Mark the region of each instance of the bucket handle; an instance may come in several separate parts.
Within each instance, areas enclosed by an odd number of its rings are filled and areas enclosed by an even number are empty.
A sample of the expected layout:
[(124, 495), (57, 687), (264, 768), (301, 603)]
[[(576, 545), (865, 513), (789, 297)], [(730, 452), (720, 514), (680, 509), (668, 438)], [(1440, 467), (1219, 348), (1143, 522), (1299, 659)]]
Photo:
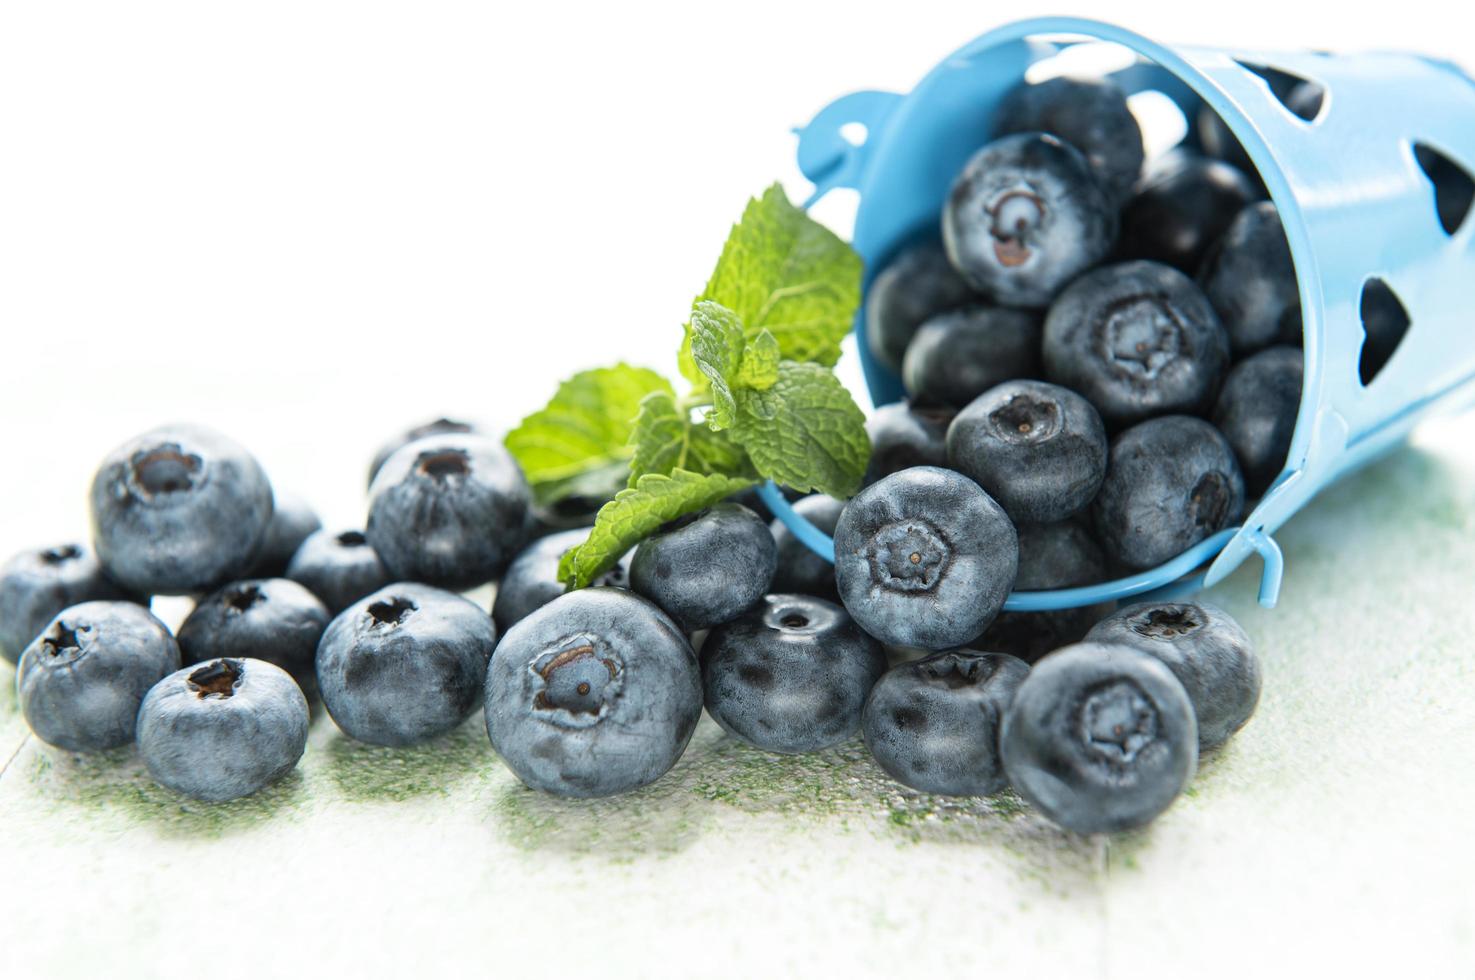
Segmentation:
[[(1243, 530), (1242, 539), (1262, 558), (1263, 568), (1258, 597), (1259, 604), (1270, 609), (1276, 605), (1283, 577), (1284, 559), (1279, 545), (1262, 529), (1233, 527), (1221, 531), (1193, 546), (1169, 562), (1146, 573), (1131, 575), (1113, 581), (1066, 589), (1012, 592), (1002, 608), (1008, 612), (1036, 612), (1079, 607), (1143, 596), (1174, 588), (1173, 584), (1211, 561)], [(774, 482), (768, 481), (756, 488), (759, 497), (774, 515), (804, 545), (833, 564), (835, 559), (834, 540), (796, 511)], [(1193, 582), (1189, 591), (1196, 591), (1204, 586), (1202, 573)]]
[[(809, 208), (831, 190), (838, 188), (859, 189), (867, 158), (867, 147), (892, 110), (903, 98), (897, 93), (875, 90), (865, 90), (851, 93), (836, 99), (824, 107), (805, 126), (795, 127), (793, 131), (798, 138), (797, 161), (802, 174), (816, 186), (803, 206)], [(857, 125), (865, 128), (865, 137), (857, 141), (843, 130)]]

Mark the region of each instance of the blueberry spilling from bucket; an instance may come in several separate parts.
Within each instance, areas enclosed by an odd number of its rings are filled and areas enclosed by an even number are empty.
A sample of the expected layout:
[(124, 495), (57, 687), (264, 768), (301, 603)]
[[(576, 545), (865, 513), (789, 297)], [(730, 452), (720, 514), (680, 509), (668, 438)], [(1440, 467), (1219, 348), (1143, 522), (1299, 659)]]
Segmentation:
[[(0, 654), (16, 660), (20, 711), (49, 751), (101, 752), (133, 742), (155, 781), (201, 803), (230, 801), (278, 782), (308, 750), (311, 703), (331, 745), (407, 769), (482, 723), (492, 749), (479, 775), (574, 799), (640, 791), (681, 767), (704, 710), (715, 723), (694, 744), (775, 767), (774, 753), (830, 767), (860, 744), (905, 792), (982, 797), (1012, 789), (1046, 819), (1077, 834), (1129, 830), (1158, 817), (1188, 788), (1200, 759), (1243, 729), (1259, 701), (1262, 676), (1250, 633), (1206, 602), (1114, 604), (1223, 542), (1259, 499), (1282, 494), (1304, 385), (1299, 277), (1283, 221), (1244, 157), (1233, 164), (1185, 146), (1154, 155), (1126, 91), (1108, 79), (1026, 81), (969, 115), (949, 158), (917, 172), (937, 193), (888, 240), (867, 242), (875, 267), (773, 187), (749, 204), (681, 332), (679, 382), (628, 364), (576, 373), (504, 439), (468, 422), (442, 417), (389, 438), (373, 459), (366, 505), (334, 526), (274, 487), (250, 452), (210, 429), (169, 425), (124, 443), (100, 465), (91, 494), (93, 541), (24, 552), (0, 568)], [(1391, 289), (1362, 302), (1371, 370), (1389, 364), (1411, 318)], [(881, 406), (868, 419), (832, 370), (852, 323)], [(152, 594), (191, 594), (197, 603), (176, 637), (141, 604)], [(1322, 91), (1288, 93), (1287, 107), (1304, 120), (1326, 110)], [(1208, 127), (1203, 144), (1233, 156), (1229, 129)]]

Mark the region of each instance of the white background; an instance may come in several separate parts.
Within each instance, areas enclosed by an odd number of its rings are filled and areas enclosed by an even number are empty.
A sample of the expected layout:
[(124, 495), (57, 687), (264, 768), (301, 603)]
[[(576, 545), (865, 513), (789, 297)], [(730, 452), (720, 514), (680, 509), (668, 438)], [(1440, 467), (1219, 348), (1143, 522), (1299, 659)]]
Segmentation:
[[(75, 3), (56, 0), (0, 5), (0, 474), (4, 481), (0, 552), (85, 533), (85, 486), (109, 447), (152, 425), (181, 418), (217, 426), (254, 449), (280, 484), (313, 500), (334, 525), (361, 522), (363, 468), (378, 440), (407, 425), (445, 412), (505, 427), (541, 404), (561, 376), (621, 358), (669, 371), (681, 321), (747, 196), (779, 177), (802, 196), (788, 129), (843, 92), (865, 87), (905, 90), (947, 53), (992, 26), (1050, 8), (965, 3), (517, 4), (415, 2)], [(1470, 33), (1453, 29), (1434, 3), (1406, 3), (1364, 15), (1311, 3), (1079, 5), (1076, 10), (1166, 39), (1268, 47), (1408, 47), (1472, 61)]]
[[(575, 370), (623, 359), (671, 371), (681, 320), (747, 197), (778, 177), (802, 197), (789, 130), (837, 95), (862, 87), (904, 91), (949, 52), (985, 30), (1023, 16), (1067, 11), (1119, 22), (1162, 40), (1255, 47), (1410, 48), (1475, 65), (1475, 33), (1450, 20), (1448, 0), (1381, 7), (1300, 3), (1106, 3), (1070, 10), (962, 2), (589, 4), (294, 2), (8, 2), (0, 12), (0, 554), (85, 534), (87, 481), (104, 452), (142, 428), (177, 419), (217, 426), (255, 449), (279, 485), (307, 496), (335, 526), (362, 521), (364, 469), (377, 442), (406, 425), (444, 413), (510, 426)], [(301, 947), (323, 963), (414, 966), (439, 943), (437, 888), (466, 948), (486, 965), (520, 955), (545, 968), (560, 935), (555, 881), (628, 960), (699, 972), (715, 940), (733, 973), (762, 951), (731, 926), (768, 909), (790, 965), (821, 972), (831, 951), (873, 970), (925, 954), (938, 972), (1046, 950), (1096, 965), (1110, 960), (1094, 929), (1105, 919), (1124, 975), (1135, 975), (1125, 949), (1154, 951), (1145, 963), (1242, 969), (1253, 965), (1394, 962), (1411, 972), (1427, 947), (1447, 963), (1470, 952), (1468, 717), (1459, 718), (1460, 660), (1416, 662), (1428, 635), (1449, 649), (1468, 648), (1468, 633), (1414, 582), (1424, 558), (1462, 611), (1468, 599), (1469, 488), (1418, 454), (1368, 478), (1369, 500), (1339, 498), (1306, 516), (1282, 611), (1256, 613), (1246, 572), (1229, 591), (1271, 665), (1261, 717), (1204, 786), (1215, 800), (1185, 800), (1165, 817), (1112, 892), (1073, 893), (1052, 874), (1033, 892), (1005, 871), (1014, 855), (1073, 854), (1023, 820), (998, 847), (902, 849), (866, 835), (822, 836), (813, 823), (723, 810), (723, 825), (682, 856), (608, 868), (549, 859), (530, 874), (493, 841), (480, 799), (451, 815), (433, 795), (417, 811), (307, 800), (337, 820), (281, 820), (222, 846), (129, 828), (110, 839), (102, 818), (38, 798), (0, 824), (48, 869), (0, 886), (0, 920), (28, 922), (24, 954), (75, 955), (103, 967), (118, 948), (86, 927), (134, 895), (140, 906), (118, 921), (192, 969), (213, 941), (176, 927), (239, 900), (298, 939), (258, 950), (290, 964)], [(273, 890), (309, 850), (328, 865), (285, 904)], [(1386, 532), (1402, 499), (1428, 498), (1426, 526)], [(341, 943), (311, 916), (334, 922), (333, 901), (361, 916)], [(1371, 565), (1367, 578), (1345, 577), (1331, 538)], [(308, 788), (326, 787), (327, 748), (313, 748)], [(649, 933), (619, 929), (618, 913), (643, 907)], [(577, 829), (579, 810), (534, 803)], [(778, 823), (797, 823), (799, 838), (774, 845)], [(681, 958), (660, 943), (673, 914)], [(1413, 711), (1401, 685), (1427, 690)], [(174, 889), (220, 903), (173, 902)], [(1427, 731), (1465, 732), (1427, 747)], [(477, 942), (501, 926), (500, 947)], [(925, 906), (946, 878), (941, 907)], [(972, 929), (996, 932), (977, 949)]]

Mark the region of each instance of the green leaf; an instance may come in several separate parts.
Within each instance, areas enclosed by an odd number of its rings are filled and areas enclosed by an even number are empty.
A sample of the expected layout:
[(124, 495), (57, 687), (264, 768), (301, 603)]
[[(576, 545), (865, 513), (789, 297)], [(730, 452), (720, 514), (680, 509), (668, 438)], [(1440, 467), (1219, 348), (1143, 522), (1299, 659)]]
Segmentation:
[(694, 307), (690, 325), (691, 355), (712, 398), (713, 408), (709, 421), (713, 429), (727, 429), (735, 423), (737, 408), (737, 395), (743, 388), (766, 389), (777, 380), (780, 351), (777, 341), (769, 330), (763, 330), (749, 340), (745, 335), (742, 323), (732, 311), (714, 301), (699, 301)]
[(827, 369), (815, 364), (786, 361), (779, 364), (777, 381), (766, 391), (742, 389), (738, 398), (740, 410), (731, 434), (747, 451), (759, 475), (803, 492), (818, 491), (841, 499), (852, 495), (859, 487), (871, 451), (864, 423), (864, 415), (841, 383)]
[(654, 371), (621, 363), (613, 367), (584, 371), (563, 382), (547, 406), (529, 416), (505, 438), (505, 446), (517, 460), (539, 500), (548, 504), (570, 494), (588, 475), (603, 483), (609, 483), (613, 471), (616, 483), (624, 481), (619, 474), (627, 465), (633, 452), (630, 437), (641, 400), (652, 392), (673, 393), (670, 383)]
[(563, 555), (559, 567), (559, 579), (571, 588), (586, 588), (630, 549), (666, 523), (709, 506), (753, 484), (754, 480), (713, 474), (703, 475), (676, 468), (668, 475), (651, 473), (640, 477), (635, 487), (623, 490), (599, 511), (588, 540)]
[(666, 392), (654, 392), (642, 400), (632, 435), (635, 450), (630, 466), (629, 485), (633, 486), (641, 475), (648, 473), (668, 473), (678, 466), (687, 443), (686, 432), (690, 427), (677, 410), (674, 398)]
[[(840, 342), (849, 331), (860, 300), (862, 261), (849, 245), (790, 201), (777, 183), (748, 204), (740, 221), (733, 227), (714, 272), (699, 299), (718, 302), (738, 315), (750, 340), (766, 329), (772, 334), (784, 359), (834, 365), (840, 356)], [(683, 356), (681, 369), (694, 379)]]
[(763, 390), (772, 386), (778, 378), (778, 370), (781, 358), (781, 352), (776, 339), (771, 332), (765, 329), (759, 332), (745, 347), (741, 363), (734, 381), (738, 386)]
[(701, 301), (694, 305), (690, 326), (692, 358), (710, 388), (713, 401), (712, 423), (714, 428), (729, 428), (735, 421), (737, 408), (732, 383), (742, 367), (746, 345), (742, 324), (734, 312), (715, 302)]
[(690, 413), (681, 411), (672, 397), (665, 392), (654, 392), (642, 401), (632, 437), (636, 451), (630, 465), (629, 486), (635, 486), (639, 477), (649, 473), (668, 474), (677, 468), (705, 474), (722, 474), (752, 478), (756, 476), (742, 449), (732, 443), (726, 433), (716, 432), (704, 425), (693, 425)]

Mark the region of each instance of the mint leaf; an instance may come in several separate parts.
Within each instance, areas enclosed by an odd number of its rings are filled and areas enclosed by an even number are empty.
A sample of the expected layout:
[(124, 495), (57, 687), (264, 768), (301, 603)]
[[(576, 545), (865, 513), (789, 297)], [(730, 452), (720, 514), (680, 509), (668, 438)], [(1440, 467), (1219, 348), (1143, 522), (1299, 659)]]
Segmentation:
[(640, 477), (635, 487), (622, 490), (598, 512), (595, 524), (587, 541), (564, 554), (559, 565), (559, 579), (571, 588), (586, 588), (631, 548), (669, 521), (712, 505), (753, 484), (755, 480), (712, 474), (707, 476), (676, 468), (669, 476), (651, 473)]
[(713, 401), (712, 423), (714, 428), (728, 428), (735, 422), (737, 407), (730, 380), (738, 375), (743, 362), (746, 345), (742, 323), (734, 312), (718, 303), (702, 301), (695, 304), (690, 322), (691, 354), (693, 360), (711, 390)]
[(629, 486), (635, 486), (639, 477), (649, 473), (668, 474), (677, 468), (704, 474), (721, 474), (751, 478), (756, 476), (742, 449), (732, 443), (726, 434), (714, 431), (704, 424), (694, 425), (689, 412), (681, 411), (672, 397), (664, 392), (653, 392), (642, 401), (632, 437), (635, 453), (630, 465)]
[(679, 465), (687, 442), (686, 433), (690, 426), (679, 414), (674, 398), (666, 392), (653, 392), (642, 401), (632, 435), (632, 442), (635, 448), (630, 467), (629, 486), (635, 485), (639, 476), (649, 473), (668, 473)]
[(621, 363), (613, 367), (584, 371), (563, 382), (547, 406), (524, 419), (505, 439), (505, 446), (517, 460), (539, 500), (548, 504), (571, 494), (589, 478), (597, 484), (621, 483), (633, 451), (629, 441), (641, 400), (652, 391), (673, 392), (669, 382), (655, 372)]
[(767, 330), (762, 330), (750, 340), (745, 335), (742, 323), (733, 311), (713, 301), (700, 301), (695, 304), (690, 325), (691, 357), (712, 396), (713, 410), (710, 420), (713, 429), (725, 429), (734, 424), (737, 409), (736, 394), (740, 388), (767, 389), (777, 380), (781, 353), (776, 338)]
[(790, 201), (777, 183), (748, 204), (740, 221), (733, 227), (714, 272), (698, 301), (713, 300), (737, 314), (750, 340), (766, 329), (772, 334), (784, 359), (834, 365), (840, 356), (840, 342), (849, 331), (860, 300), (862, 261), (849, 245)]
[(746, 451), (760, 475), (803, 492), (816, 491), (844, 499), (857, 491), (869, 458), (870, 445), (864, 425), (864, 416), (842, 384), (827, 369), (815, 364), (786, 361), (779, 363), (777, 380), (767, 391), (741, 389), (738, 396), (739, 412), (731, 435)]
[(781, 352), (776, 339), (770, 331), (763, 329), (746, 345), (738, 371), (734, 381), (736, 385), (762, 390), (770, 387), (777, 381)]

